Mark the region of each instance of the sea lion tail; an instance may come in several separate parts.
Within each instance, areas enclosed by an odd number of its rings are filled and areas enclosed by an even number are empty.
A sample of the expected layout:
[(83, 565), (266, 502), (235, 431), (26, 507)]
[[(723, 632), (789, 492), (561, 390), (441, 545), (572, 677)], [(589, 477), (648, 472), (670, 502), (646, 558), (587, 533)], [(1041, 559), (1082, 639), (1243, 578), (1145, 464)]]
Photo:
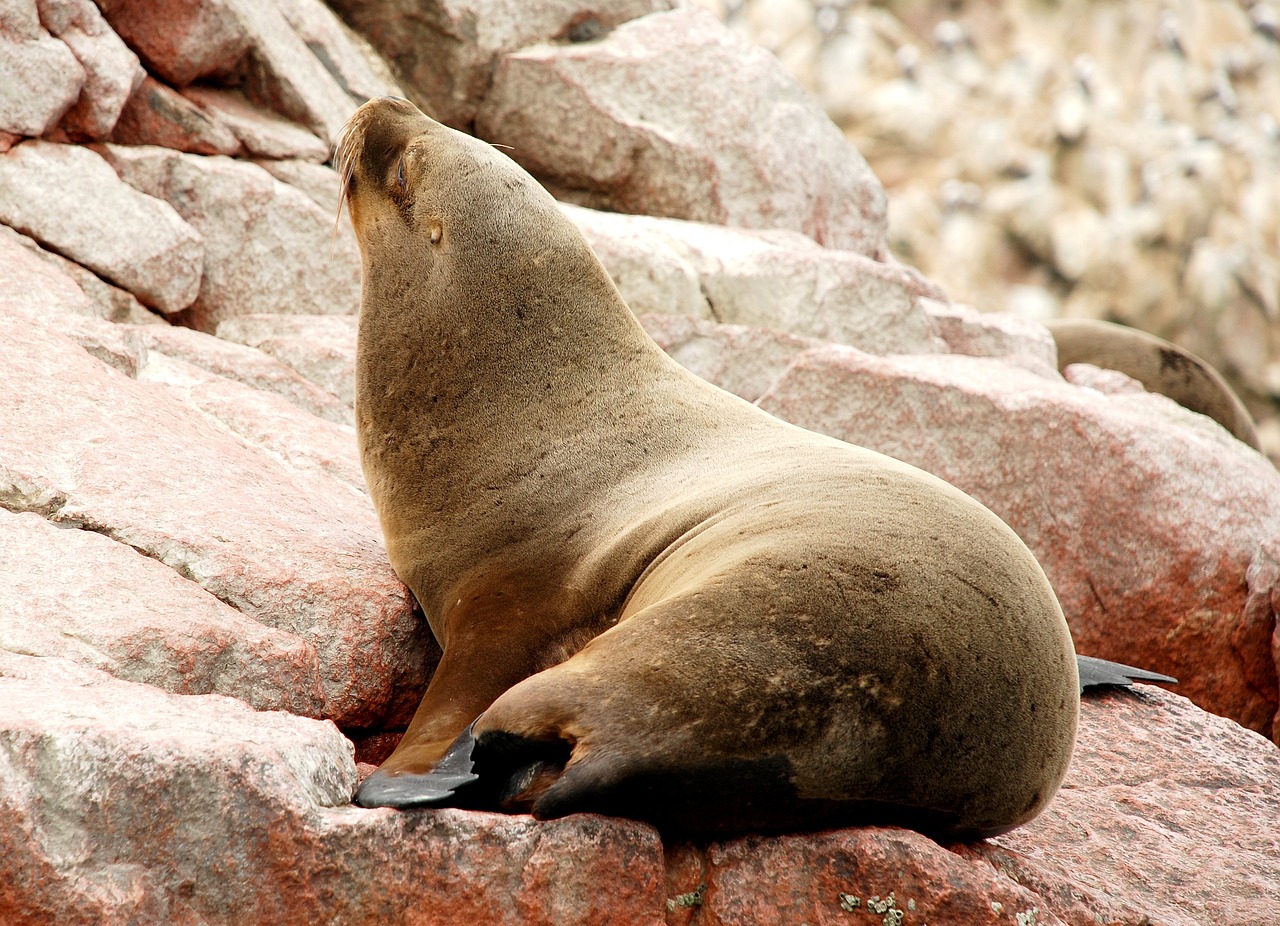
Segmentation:
[(1138, 681), (1176, 684), (1178, 680), (1172, 677), (1093, 657), (1077, 655), (1080, 690), (1081, 695), (1087, 690), (1105, 687), (1127, 687)]

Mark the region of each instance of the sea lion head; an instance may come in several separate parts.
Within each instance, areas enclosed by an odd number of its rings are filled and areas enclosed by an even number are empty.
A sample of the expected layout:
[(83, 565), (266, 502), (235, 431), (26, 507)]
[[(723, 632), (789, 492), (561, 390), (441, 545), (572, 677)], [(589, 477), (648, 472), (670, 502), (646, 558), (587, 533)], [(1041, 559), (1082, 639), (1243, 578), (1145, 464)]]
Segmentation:
[(558, 260), (588, 248), (545, 190), (519, 166), (489, 144), (436, 122), (407, 100), (387, 96), (364, 104), (351, 118), (340, 137), (335, 158), (342, 180), (342, 192), (360, 245), (366, 282), (373, 281), (380, 305), (405, 291), (406, 275), (411, 276), (416, 299), (434, 284), (450, 286), (456, 300), (468, 297), (468, 281), (483, 281), (483, 292), (474, 295), (490, 297), (497, 291), (530, 288), (530, 269), (550, 264), (553, 250)]

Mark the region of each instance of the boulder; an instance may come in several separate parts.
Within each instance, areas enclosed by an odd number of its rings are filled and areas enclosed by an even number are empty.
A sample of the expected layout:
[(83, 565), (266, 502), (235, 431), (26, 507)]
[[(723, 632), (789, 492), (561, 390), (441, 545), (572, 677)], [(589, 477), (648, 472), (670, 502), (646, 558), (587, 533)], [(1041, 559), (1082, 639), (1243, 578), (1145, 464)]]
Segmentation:
[[(85, 69), (65, 43), (55, 38), (41, 25), (35, 0), (6, 0), (0, 7), (0, 133), (15, 136), (41, 136), (50, 131), (76, 102), (86, 81)], [(0, 146), (7, 148), (12, 142)]]
[(84, 69), (85, 79), (79, 98), (61, 120), (61, 129), (73, 138), (99, 140), (109, 136), (126, 102), (146, 75), (137, 57), (111, 29), (91, 0), (37, 0), (42, 24), (69, 47)]
[(396, 68), (427, 113), (451, 126), (469, 131), (475, 119), (477, 108), (488, 90), (494, 66), (502, 54), (544, 41), (593, 41), (624, 22), (657, 11), (670, 10), (675, 0), (600, 0), (586, 5), (575, 0), (544, 0), (533, 5), (513, 0), (427, 0), (423, 2), (400, 0), (334, 0), (329, 4), (368, 39)]
[(70, 311), (98, 317), (113, 322), (153, 325), (164, 325), (163, 319), (143, 306), (132, 294), (107, 282), (87, 268), (41, 247), (32, 239), (4, 225), (0, 225), (0, 240), (19, 245), (59, 272), (71, 278), (89, 300), (87, 304), (76, 298), (66, 308)]
[(357, 311), (360, 297), (360, 257), (354, 237), (335, 234), (332, 215), (326, 214), (311, 198), (294, 187), (278, 181), (257, 165), (223, 157), (206, 157), (161, 149), (106, 145), (103, 152), (124, 179), (135, 188), (169, 202), (203, 237), (205, 244), (204, 270), (197, 299), (181, 320), (191, 326), (211, 333), (222, 319), (239, 314), (262, 312), (348, 314)]
[(237, 92), (205, 87), (189, 87), (184, 91), (184, 95), (220, 123), (227, 126), (240, 142), (244, 152), (251, 156), (270, 159), (301, 158), (319, 163), (329, 158), (329, 147), (312, 133), (291, 122), (255, 106)]
[(853, 344), (872, 353), (928, 353), (940, 348), (920, 298), (939, 295), (928, 283), (902, 265), (877, 261), (852, 251), (824, 248), (800, 232), (744, 230), (697, 222), (610, 213), (566, 205), (564, 211), (586, 237), (634, 312), (695, 315), (726, 323), (761, 326), (828, 341)]
[(0, 221), (37, 240), (40, 244), (90, 269), (136, 296), (142, 303), (169, 314), (191, 305), (200, 289), (205, 247), (202, 235), (185, 222), (171, 206), (124, 183), (107, 162), (86, 147), (31, 140), (16, 146), (0, 157)]
[[(147, 349), (201, 368), (217, 376), (237, 381), (258, 391), (273, 393), (288, 400), (296, 407), (335, 424), (351, 426), (354, 422), (351, 396), (342, 397), (313, 376), (303, 376), (292, 366), (255, 345), (246, 345), (179, 326), (147, 326), (136, 331), (138, 342)], [(288, 320), (296, 318), (345, 321), (343, 316), (273, 316), (266, 318)], [(354, 342), (345, 360), (349, 369), (354, 363)], [(230, 319), (223, 326), (235, 324), (240, 319)]]
[(303, 716), (319, 716), (324, 702), (316, 653), (299, 636), (265, 627), (224, 603), (162, 563), (98, 532), (59, 526), (36, 513), (13, 514), (0, 507), (0, 650), (45, 659), (65, 660), (177, 694), (216, 693), (235, 697), (260, 710), (283, 710)]
[(349, 408), (354, 405), (355, 354), (358, 318), (351, 316), (318, 316), (261, 314), (237, 317), (222, 322), (217, 329), (218, 338), (255, 348), (283, 363), (311, 382), (316, 384)]
[(822, 347), (801, 355), (756, 404), (787, 421), (892, 455), (944, 478), (983, 502), (1012, 526), (1035, 553), (1057, 592), (1080, 652), (1153, 669), (1180, 678), (1179, 690), (1203, 707), (1270, 735), (1277, 712), (1276, 664), (1272, 653), (1274, 576), (1260, 564), (1260, 546), (1280, 540), (1280, 476), (1267, 460), (1211, 421), (1160, 397), (1126, 386), (1112, 394), (1071, 384), (1047, 372), (1036, 373), (996, 360), (955, 355), (875, 357), (850, 347)]
[(154, 558), (242, 614), (266, 627), (300, 637), (315, 654), (324, 695), (319, 714), (350, 727), (403, 725), (418, 700), (435, 651), (428, 630), (412, 610), (409, 596), (387, 564), (378, 523), (366, 498), (349, 485), (323, 474), (300, 470), (188, 406), (165, 385), (131, 379), (129, 346), (101, 345), (110, 365), (24, 312), (14, 315), (0, 302), (0, 347), (11, 362), (0, 388), (0, 430), (7, 436), (0, 452), (0, 506), (15, 512), (37, 512), (55, 524), (93, 530)]
[(784, 228), (803, 232), (822, 244), (878, 258), (885, 256), (885, 194), (863, 159), (773, 56), (737, 37), (705, 10), (682, 8), (628, 22), (594, 43), (532, 46), (501, 57), (475, 122), (478, 136), (511, 148), (510, 154), (559, 197), (585, 206), (753, 228)]
[(1280, 915), (1280, 857), (1270, 833), (1280, 795), (1280, 750), (1265, 740), (1172, 694), (1145, 687), (1085, 700), (1075, 758), (1064, 787), (1036, 820), (996, 840), (945, 847), (913, 832), (891, 828), (856, 828), (804, 835), (744, 838), (707, 844), (667, 843), (648, 825), (581, 814), (553, 822), (463, 810), (363, 810), (346, 804), (357, 780), (349, 743), (330, 725), (277, 712), (256, 712), (229, 697), (169, 694), (52, 657), (40, 659), (0, 651), (0, 884), (0, 919), (13, 923), (180, 922), (364, 923), (379, 918), (426, 926), (460, 923), (688, 926), (692, 924), (940, 924), (1008, 926), (1196, 926), (1209, 921), (1268, 926)]
[(119, 144), (136, 146), (155, 145), (189, 153), (235, 155), (243, 153), (243, 145), (229, 126), (185, 96), (151, 77), (147, 76), (126, 103), (111, 135), (111, 140)]
[[(149, 71), (179, 89), (201, 79), (239, 83), (251, 99), (314, 132), (329, 146), (359, 103), (335, 77), (326, 60), (361, 57), (356, 45), (348, 40), (340, 47), (317, 45), (314, 49), (298, 34), (278, 3), (253, 0), (174, 0), (159, 4), (137, 0), (99, 0), (99, 5), (112, 26), (144, 60)], [(291, 0), (295, 6), (310, 6), (315, 17), (332, 16), (317, 0)]]

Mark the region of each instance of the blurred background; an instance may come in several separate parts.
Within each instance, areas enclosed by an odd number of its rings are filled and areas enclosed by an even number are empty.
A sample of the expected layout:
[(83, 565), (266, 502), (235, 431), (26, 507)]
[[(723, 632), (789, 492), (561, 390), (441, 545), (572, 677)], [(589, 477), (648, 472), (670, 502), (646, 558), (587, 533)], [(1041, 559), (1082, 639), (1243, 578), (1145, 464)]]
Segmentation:
[(1280, 2), (1236, 0), (952, 0), (890, 0), (698, 0), (730, 25), (774, 52), (825, 108), (869, 162), (889, 193), (892, 252), (943, 285), (953, 299), (986, 311), (1010, 311), (1030, 318), (1089, 317), (1121, 322), (1165, 337), (1204, 357), (1225, 374), (1258, 420), (1263, 444), (1273, 461), (1280, 460)]

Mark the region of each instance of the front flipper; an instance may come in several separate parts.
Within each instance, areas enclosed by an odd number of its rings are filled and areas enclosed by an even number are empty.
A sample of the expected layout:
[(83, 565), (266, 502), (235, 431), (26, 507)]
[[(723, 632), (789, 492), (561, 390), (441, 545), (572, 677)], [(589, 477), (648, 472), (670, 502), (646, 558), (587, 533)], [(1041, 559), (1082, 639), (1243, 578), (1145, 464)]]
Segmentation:
[(367, 778), (357, 791), (353, 802), (364, 808), (389, 807), (404, 809), (435, 805), (453, 805), (456, 792), (479, 780), (479, 776), (473, 772), (475, 739), (473, 733), (474, 721), (458, 737), (431, 771), (422, 773), (376, 771)]
[(1150, 682), (1177, 683), (1176, 678), (1093, 657), (1077, 655), (1080, 691), (1081, 695), (1088, 689), (1107, 687), (1128, 687), (1136, 681)]

